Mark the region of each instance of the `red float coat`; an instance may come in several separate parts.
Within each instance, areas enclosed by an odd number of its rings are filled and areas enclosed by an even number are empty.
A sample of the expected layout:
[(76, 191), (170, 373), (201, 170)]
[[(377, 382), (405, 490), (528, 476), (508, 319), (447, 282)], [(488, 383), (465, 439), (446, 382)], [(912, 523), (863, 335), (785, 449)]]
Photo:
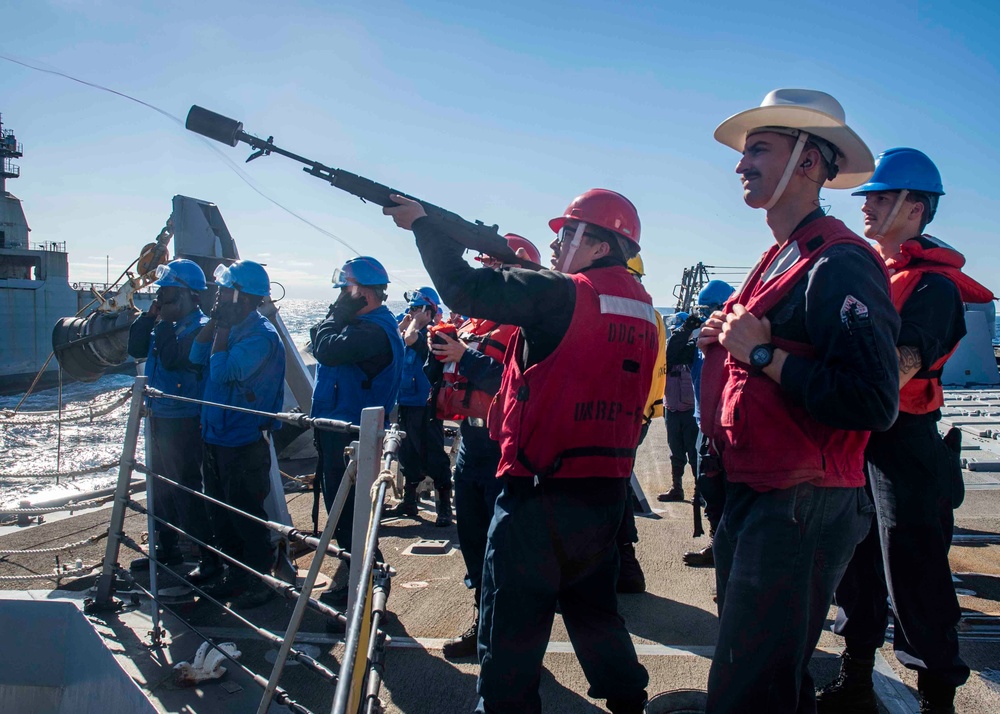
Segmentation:
[(658, 352), (659, 333), (651, 298), (623, 265), (593, 269), (569, 276), (576, 290), (574, 311), (568, 330), (552, 354), (524, 370), (520, 361), (524, 352), (524, 336), (521, 331), (508, 347), (501, 388), (491, 407), (488, 421), (491, 436), (501, 444), (501, 459), (497, 476), (571, 478), (594, 477), (628, 478), (631, 473)]
[[(986, 303), (995, 299), (992, 291), (960, 271), (966, 261), (963, 255), (947, 244), (931, 236), (924, 235), (903, 243), (899, 254), (886, 261), (890, 274), (892, 298), (897, 311), (901, 310), (918, 285), (923, 275), (929, 273), (940, 274), (950, 279), (958, 289), (964, 303)], [(912, 414), (925, 414), (939, 409), (944, 403), (942, 384), (940, 379), (943, 367), (957, 348), (957, 343), (950, 351), (931, 365), (924, 368), (904, 385), (900, 393), (900, 411)]]
[[(442, 383), (437, 396), (437, 418), (442, 419), (460, 420), (465, 417), (485, 419), (495, 395), (474, 387), (468, 379), (460, 374), (457, 363), (445, 364)], [(458, 337), (466, 342), (470, 348), (486, 355), (500, 363), (504, 363), (508, 344), (517, 330), (516, 326), (506, 325), (483, 319), (473, 318), (464, 323), (458, 331)]]
[[(735, 359), (717, 342), (706, 351), (700, 386), (701, 430), (710, 440), (729, 481), (744, 483), (759, 491), (792, 487), (804, 481), (827, 487), (856, 487), (864, 485), (863, 462), (869, 432), (839, 429), (827, 425), (810, 416), (804, 407), (792, 401), (779, 384), (765, 374), (751, 371), (749, 365)], [(809, 271), (824, 251), (838, 244), (853, 244), (871, 253), (877, 265), (883, 266), (881, 258), (861, 239), (836, 218), (822, 217), (793, 233), (789, 240), (798, 242), (801, 257), (790, 268), (765, 282), (760, 280), (785, 246), (774, 245), (766, 252), (738, 292), (731, 297), (723, 309), (728, 313), (737, 302), (758, 318), (763, 318)], [(794, 342), (773, 337), (774, 345), (794, 355), (813, 358), (816, 349), (810, 344)]]

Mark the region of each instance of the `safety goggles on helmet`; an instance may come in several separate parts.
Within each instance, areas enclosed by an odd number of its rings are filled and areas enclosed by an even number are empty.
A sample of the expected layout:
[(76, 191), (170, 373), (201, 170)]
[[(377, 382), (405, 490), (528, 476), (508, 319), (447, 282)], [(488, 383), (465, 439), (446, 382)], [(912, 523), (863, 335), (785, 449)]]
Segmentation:
[(349, 272), (344, 270), (341, 268), (335, 268), (331, 278), (331, 282), (334, 288), (340, 288), (347, 287), (351, 284), (348, 280), (352, 277)]
[(167, 265), (158, 265), (155, 271), (156, 282), (162, 287), (184, 287), (193, 290), (198, 289), (193, 287)]

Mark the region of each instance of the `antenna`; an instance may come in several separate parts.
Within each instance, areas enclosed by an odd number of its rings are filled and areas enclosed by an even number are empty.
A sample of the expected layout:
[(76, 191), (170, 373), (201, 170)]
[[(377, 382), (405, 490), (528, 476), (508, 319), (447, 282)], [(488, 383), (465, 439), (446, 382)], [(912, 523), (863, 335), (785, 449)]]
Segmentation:
[(23, 154), (23, 146), (17, 141), (12, 129), (3, 129), (2, 120), (2, 115), (0, 115), (0, 196), (5, 196), (7, 192), (5, 184), (7, 179), (19, 178), (21, 168), (16, 164), (12, 163), (11, 159), (21, 158)]

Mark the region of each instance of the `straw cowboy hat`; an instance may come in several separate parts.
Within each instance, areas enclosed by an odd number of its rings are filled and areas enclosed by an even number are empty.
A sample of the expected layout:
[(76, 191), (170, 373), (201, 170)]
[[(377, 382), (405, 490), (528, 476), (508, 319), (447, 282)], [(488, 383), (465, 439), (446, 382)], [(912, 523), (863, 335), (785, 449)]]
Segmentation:
[(836, 189), (853, 188), (867, 181), (874, 170), (874, 161), (871, 151), (855, 132), (846, 125), (844, 109), (834, 97), (821, 91), (802, 89), (776, 89), (767, 94), (760, 106), (731, 116), (719, 125), (714, 134), (717, 141), (742, 153), (747, 135), (757, 129), (773, 126), (801, 130), (825, 140), (833, 145), (838, 151), (836, 163), (840, 171), (835, 178), (826, 182), (827, 187)]

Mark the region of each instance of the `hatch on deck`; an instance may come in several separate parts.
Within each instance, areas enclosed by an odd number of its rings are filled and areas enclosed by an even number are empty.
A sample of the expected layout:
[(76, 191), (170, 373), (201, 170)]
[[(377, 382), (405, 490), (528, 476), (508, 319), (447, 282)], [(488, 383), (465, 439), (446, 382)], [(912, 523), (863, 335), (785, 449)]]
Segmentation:
[(134, 682), (122, 669), (86, 617), (73, 603), (60, 601), (0, 600), (0, 695), (0, 711), (24, 714), (102, 714), (115, 711), (143, 714), (157, 711)]

